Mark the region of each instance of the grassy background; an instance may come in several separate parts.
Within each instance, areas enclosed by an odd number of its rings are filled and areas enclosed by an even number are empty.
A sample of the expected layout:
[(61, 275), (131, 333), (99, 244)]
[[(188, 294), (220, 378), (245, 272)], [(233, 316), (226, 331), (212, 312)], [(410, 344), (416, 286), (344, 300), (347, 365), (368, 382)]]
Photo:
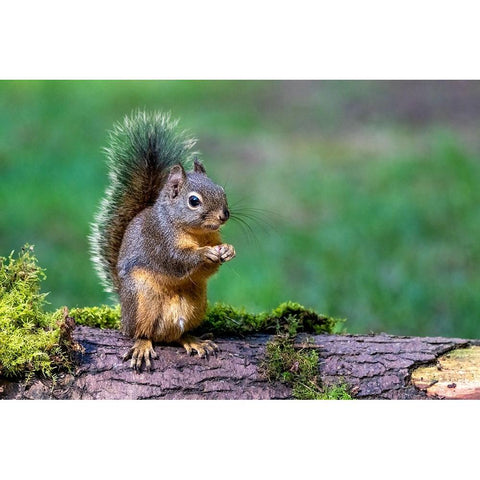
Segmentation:
[(480, 287), (480, 137), (477, 132), (480, 118), (480, 82), (393, 82), (149, 81), (27, 81), (0, 83), (0, 255), (5, 256), (27, 242), (35, 245), (40, 264), (47, 268), (46, 287), (52, 306), (84, 306), (109, 302), (101, 290), (89, 261), (87, 237), (89, 224), (106, 185), (107, 174), (101, 149), (111, 124), (137, 107), (168, 110), (199, 138), (198, 147), (211, 177), (226, 186), (231, 205), (243, 205), (263, 210), (252, 223), (253, 237), (230, 221), (224, 228), (224, 238), (235, 245), (239, 256), (210, 281), (210, 300), (227, 302), (256, 312), (270, 309), (285, 300), (293, 300), (330, 315), (348, 318), (346, 329), (351, 332), (386, 331), (390, 333), (480, 337)]

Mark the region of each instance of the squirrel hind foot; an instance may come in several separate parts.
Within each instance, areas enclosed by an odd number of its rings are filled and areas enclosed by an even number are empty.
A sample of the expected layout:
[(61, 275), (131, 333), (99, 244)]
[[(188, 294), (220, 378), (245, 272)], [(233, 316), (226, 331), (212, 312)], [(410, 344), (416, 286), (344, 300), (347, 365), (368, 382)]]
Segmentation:
[(153, 348), (152, 341), (147, 339), (137, 339), (134, 344), (130, 349), (123, 357), (123, 361), (131, 359), (130, 366), (133, 369), (138, 372), (140, 372), (143, 362), (145, 362), (145, 366), (147, 370), (152, 370), (151, 360), (157, 358), (157, 355)]
[(200, 358), (204, 358), (208, 359), (210, 355), (216, 356), (219, 348), (214, 342), (209, 339), (203, 339), (190, 335), (183, 335), (177, 342), (186, 349), (187, 354), (192, 355), (196, 352)]

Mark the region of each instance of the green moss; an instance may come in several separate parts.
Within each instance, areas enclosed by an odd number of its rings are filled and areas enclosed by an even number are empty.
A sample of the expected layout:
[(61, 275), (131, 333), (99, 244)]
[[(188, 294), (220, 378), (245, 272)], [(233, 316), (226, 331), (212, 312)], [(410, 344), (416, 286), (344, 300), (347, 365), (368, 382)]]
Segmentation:
[(328, 385), (323, 387), (321, 393), (314, 399), (323, 400), (352, 400), (353, 398), (350, 392), (350, 388), (345, 383), (341, 383), (337, 385)]
[(292, 393), (295, 399), (301, 399), (320, 400), (325, 399), (351, 399), (347, 385), (343, 384), (335, 385), (322, 385), (318, 373), (318, 352), (313, 348), (298, 348), (294, 346), (294, 340), (295, 336), (287, 332), (275, 336), (266, 346), (266, 355), (261, 367), (266, 377), (271, 381), (280, 381), (292, 387)]
[(329, 333), (333, 333), (344, 320), (316, 313), (313, 309), (308, 309), (297, 303), (289, 301), (281, 304), (268, 315), (266, 320), (269, 322), (275, 322), (275, 325), (288, 330), (292, 334), (299, 332), (304, 332), (316, 334)]
[(44, 270), (37, 265), (37, 260), (33, 253), (33, 247), (26, 245), (16, 258), (13, 251), (8, 257), (0, 257), (0, 374), (8, 377), (23, 376), (29, 376), (37, 372), (52, 378), (59, 369), (70, 366), (70, 359), (62, 340), (62, 313), (58, 311), (51, 313), (44, 312), (45, 298), (47, 294), (40, 292), (40, 283), (45, 277)]
[(99, 307), (94, 307), (72, 308), (69, 313), (74, 318), (76, 323), (82, 325), (93, 327), (102, 328), (102, 329), (107, 328), (116, 329), (120, 328), (121, 322), (120, 304), (113, 307), (103, 305)]
[[(244, 309), (218, 303), (210, 306), (207, 310), (205, 320), (195, 333), (200, 334), (209, 332), (217, 336), (245, 336), (256, 333), (276, 333), (284, 331), (293, 335), (299, 332), (303, 332), (315, 334), (326, 333), (332, 333), (341, 324), (343, 320), (338, 319), (319, 314), (314, 311), (294, 302), (286, 302), (269, 312), (254, 314), (248, 313)], [(92, 307), (74, 308), (70, 310), (70, 314), (78, 324), (100, 328), (120, 328), (121, 311), (119, 305), (112, 307), (104, 305), (100, 307)]]
[(239, 309), (228, 305), (216, 303), (208, 308), (204, 322), (198, 332), (210, 332), (218, 336), (242, 336), (257, 333), (276, 333), (283, 331), (292, 333), (303, 332), (316, 334), (325, 333), (332, 333), (342, 321), (316, 312), (297, 303), (291, 302), (284, 302), (270, 312), (255, 314), (248, 313), (243, 309)]

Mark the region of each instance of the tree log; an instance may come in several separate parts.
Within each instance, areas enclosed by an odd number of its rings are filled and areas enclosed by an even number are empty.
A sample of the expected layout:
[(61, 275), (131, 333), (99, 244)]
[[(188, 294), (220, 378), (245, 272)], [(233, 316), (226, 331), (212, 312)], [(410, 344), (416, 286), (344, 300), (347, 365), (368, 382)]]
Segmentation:
[[(154, 362), (153, 371), (136, 372), (121, 358), (133, 343), (119, 332), (79, 326), (74, 331), (74, 339), (84, 347), (85, 352), (77, 354), (77, 366), (74, 372), (60, 375), (54, 384), (49, 380), (35, 378), (27, 384), (0, 379), (0, 397), (11, 399), (292, 399), (292, 388), (279, 382), (269, 382), (262, 373), (260, 365), (265, 355), (265, 345), (273, 336), (260, 334), (243, 338), (221, 338), (215, 340), (220, 349), (218, 356), (203, 360), (197, 356), (189, 356), (179, 346), (155, 345), (158, 357)], [(346, 383), (355, 398), (415, 399), (438, 398), (480, 398), (480, 372), (462, 377), (459, 373), (463, 366), (449, 366), (452, 376), (443, 381), (450, 382), (445, 388), (431, 390), (441, 382), (418, 368), (429, 367), (435, 372), (444, 370), (441, 356), (458, 349), (477, 349), (475, 341), (452, 338), (428, 337), (427, 338), (380, 335), (298, 335), (295, 345), (299, 348), (315, 348), (319, 353), (319, 376), (324, 385)], [(450, 380), (457, 374), (457, 382)]]
[[(351, 386), (356, 398), (411, 399), (438, 398), (480, 398), (480, 370), (477, 364), (471, 365), (472, 358), (478, 358), (478, 341), (453, 338), (431, 337), (410, 337), (381, 334), (377, 335), (327, 335), (315, 337), (315, 344), (318, 349), (320, 360), (319, 370), (323, 381), (327, 383), (334, 383), (343, 380)], [(449, 373), (439, 382), (436, 378), (436, 372), (442, 371), (445, 361), (451, 354), (463, 350), (468, 354), (460, 356), (460, 361), (451, 366)], [(435, 388), (439, 384), (447, 384), (447, 390)], [(469, 371), (471, 375), (464, 376), (465, 369)]]

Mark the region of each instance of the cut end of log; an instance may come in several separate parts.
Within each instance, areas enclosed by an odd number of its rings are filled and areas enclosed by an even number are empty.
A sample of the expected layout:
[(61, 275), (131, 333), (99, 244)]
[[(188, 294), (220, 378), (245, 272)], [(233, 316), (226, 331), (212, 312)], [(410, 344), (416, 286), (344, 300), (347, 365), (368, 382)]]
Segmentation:
[(480, 399), (480, 346), (471, 346), (466, 348), (461, 348), (453, 350), (439, 357), (435, 365), (426, 366), (418, 368), (412, 372), (411, 380), (416, 387), (422, 390), (426, 391), (427, 396), (436, 398), (457, 399)]

